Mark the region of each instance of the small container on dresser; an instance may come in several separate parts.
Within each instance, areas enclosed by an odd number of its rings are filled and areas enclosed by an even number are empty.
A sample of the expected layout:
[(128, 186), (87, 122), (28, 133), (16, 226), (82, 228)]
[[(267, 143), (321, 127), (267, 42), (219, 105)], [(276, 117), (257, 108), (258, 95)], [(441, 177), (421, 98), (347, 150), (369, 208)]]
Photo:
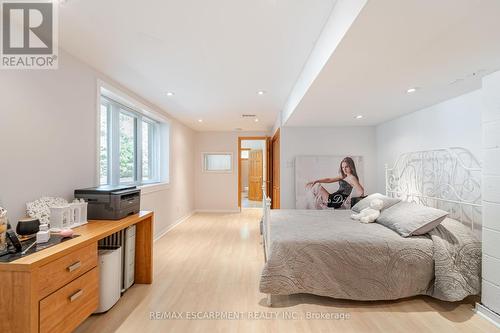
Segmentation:
[(6, 251), (7, 247), (6, 235), (7, 227), (7, 211), (4, 209), (0, 207), (0, 254), (5, 251)]

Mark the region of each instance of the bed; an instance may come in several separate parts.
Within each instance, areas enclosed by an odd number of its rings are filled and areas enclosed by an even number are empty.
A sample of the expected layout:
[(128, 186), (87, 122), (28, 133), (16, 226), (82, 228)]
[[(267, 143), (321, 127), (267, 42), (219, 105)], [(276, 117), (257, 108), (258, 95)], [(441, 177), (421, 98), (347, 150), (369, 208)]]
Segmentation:
[(418, 295), (427, 295), (446, 301), (457, 301), (480, 293), (481, 244), (478, 236), (480, 213), (479, 165), (473, 158), (465, 159), (466, 151), (460, 148), (447, 149), (403, 154), (392, 168), (386, 168), (386, 195), (447, 210), (451, 214), (441, 224), (426, 234), (404, 238), (394, 231), (378, 223), (363, 224), (349, 218), (352, 212), (348, 210), (270, 210), (270, 199), (264, 196), (263, 241), (266, 261), (260, 278), (260, 291), (268, 295), (268, 305), (272, 304), (271, 296), (305, 293), (336, 298), (366, 301), (398, 299)]

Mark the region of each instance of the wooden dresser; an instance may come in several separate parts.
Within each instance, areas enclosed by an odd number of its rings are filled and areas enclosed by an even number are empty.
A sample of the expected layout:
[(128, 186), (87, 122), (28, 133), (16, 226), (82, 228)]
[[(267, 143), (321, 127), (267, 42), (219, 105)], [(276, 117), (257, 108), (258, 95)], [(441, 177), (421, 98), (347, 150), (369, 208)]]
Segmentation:
[(97, 244), (99, 240), (106, 237), (131, 225), (136, 225), (135, 271), (135, 284), (151, 284), (153, 272), (153, 212), (142, 212), (117, 221), (90, 221), (86, 225), (73, 229), (80, 236), (9, 263), (0, 263), (0, 333), (50, 333), (71, 332), (82, 322), (94, 312), (98, 305), (99, 297), (99, 274)]

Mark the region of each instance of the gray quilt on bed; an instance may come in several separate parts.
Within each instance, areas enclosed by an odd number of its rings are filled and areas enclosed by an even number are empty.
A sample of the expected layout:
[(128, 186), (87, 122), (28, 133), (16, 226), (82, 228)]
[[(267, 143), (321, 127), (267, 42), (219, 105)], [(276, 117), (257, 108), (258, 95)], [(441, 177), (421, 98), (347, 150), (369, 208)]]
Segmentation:
[(273, 210), (271, 214), (267, 260), (262, 273), (260, 284), (260, 292), (277, 295), (286, 295), (298, 293), (307, 293), (337, 298), (357, 300), (389, 300), (424, 294), (448, 301), (455, 301), (480, 293), (481, 245), (464, 225), (449, 218), (427, 235), (404, 238), (393, 231), (377, 223), (364, 224), (351, 220), (349, 211)]

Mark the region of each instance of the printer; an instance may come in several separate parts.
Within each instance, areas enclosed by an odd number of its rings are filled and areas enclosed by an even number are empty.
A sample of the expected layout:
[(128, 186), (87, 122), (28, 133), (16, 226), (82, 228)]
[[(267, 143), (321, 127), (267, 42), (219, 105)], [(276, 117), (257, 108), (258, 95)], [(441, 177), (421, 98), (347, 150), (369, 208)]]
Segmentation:
[(84, 199), (88, 204), (87, 216), (90, 221), (90, 219), (99, 220), (117, 220), (125, 217), (129, 215), (138, 213), (140, 210), (140, 189), (137, 189), (136, 186), (102, 186), (91, 188), (74, 190), (74, 195), (76, 199)]

